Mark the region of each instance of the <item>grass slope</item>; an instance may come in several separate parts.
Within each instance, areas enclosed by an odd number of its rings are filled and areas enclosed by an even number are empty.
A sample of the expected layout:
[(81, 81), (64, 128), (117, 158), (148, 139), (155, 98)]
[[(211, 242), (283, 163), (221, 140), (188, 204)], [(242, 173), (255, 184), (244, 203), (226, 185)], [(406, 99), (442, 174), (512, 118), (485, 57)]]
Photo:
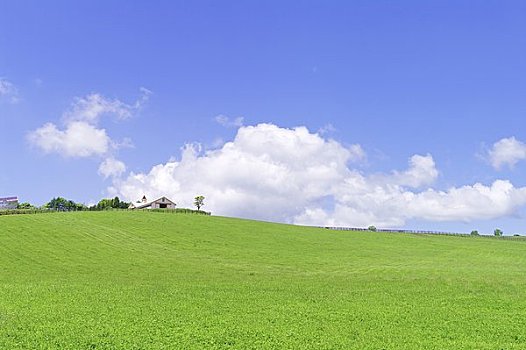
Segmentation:
[(218, 217), (142, 212), (81, 212), (0, 217), (0, 349), (419, 349), (526, 349), (526, 242), (478, 238), (355, 232), (340, 232)]

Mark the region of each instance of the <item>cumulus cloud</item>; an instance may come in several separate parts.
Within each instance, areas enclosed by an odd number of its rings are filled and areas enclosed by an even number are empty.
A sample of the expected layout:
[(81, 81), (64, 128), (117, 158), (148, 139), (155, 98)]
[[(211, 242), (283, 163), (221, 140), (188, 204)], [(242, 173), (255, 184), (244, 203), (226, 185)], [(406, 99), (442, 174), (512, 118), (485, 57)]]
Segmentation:
[(63, 130), (58, 129), (56, 125), (52, 123), (47, 123), (28, 135), (28, 139), (31, 143), (39, 148), (46, 153), (58, 153), (66, 157), (88, 157), (96, 155), (102, 155), (107, 153), (111, 144), (111, 140), (104, 129), (99, 129), (92, 125), (82, 121), (75, 121), (67, 124)]
[(237, 128), (243, 126), (244, 121), (244, 117), (237, 117), (233, 119), (232, 119), (227, 116), (223, 115), (219, 115), (215, 117), (215, 121), (219, 124), (225, 127), (235, 127)]
[(406, 186), (416, 188), (432, 184), (437, 178), (438, 174), (433, 157), (428, 154), (426, 156), (418, 155), (413, 155), (409, 161), (409, 168), (402, 172), (394, 171), (391, 179), (385, 179), (402, 186)]
[(514, 136), (509, 138), (504, 138), (494, 144), (492, 148), (488, 152), (488, 158), (491, 164), (495, 169), (500, 170), (503, 166), (507, 166), (512, 169), (518, 162), (522, 160), (526, 160), (526, 144), (518, 140)]
[(365, 227), (372, 224), (382, 227), (394, 227), (403, 226), (409, 219), (416, 219), (434, 221), (462, 221), (467, 222), (480, 219), (492, 219), (513, 214), (518, 208), (526, 203), (526, 188), (515, 188), (509, 181), (499, 180), (488, 186), (478, 183), (474, 185), (452, 188), (446, 191), (438, 191), (431, 188), (421, 192), (411, 191), (398, 186), (388, 184), (380, 185), (368, 182), (366, 177), (358, 177), (354, 179), (346, 179), (347, 184), (342, 191), (343, 196), (337, 200), (334, 209), (330, 211), (319, 207), (310, 207), (294, 218), (296, 223), (320, 225), (320, 217), (325, 225), (338, 226), (354, 226)]
[(359, 144), (355, 144), (351, 145), (347, 148), (350, 153), (349, 159), (352, 161), (360, 161), (364, 160), (367, 156), (365, 151), (363, 149)]
[(112, 177), (118, 177), (122, 175), (126, 170), (126, 166), (123, 162), (111, 157), (106, 159), (100, 164), (98, 173), (105, 178)]
[(46, 153), (56, 153), (64, 157), (73, 158), (96, 157), (105, 159), (100, 166), (98, 173), (105, 177), (114, 176), (120, 176), (126, 169), (124, 163), (115, 159), (113, 155), (118, 149), (133, 146), (131, 140), (127, 138), (121, 141), (116, 141), (110, 138), (105, 129), (99, 126), (102, 118), (107, 116), (121, 120), (130, 118), (147, 100), (152, 92), (148, 90), (141, 87), (141, 97), (131, 105), (116, 99), (109, 99), (97, 93), (93, 93), (84, 97), (76, 98), (68, 110), (63, 113), (62, 118), (63, 128), (58, 127), (55, 123), (49, 122), (37, 129), (30, 132), (27, 136), (28, 141), (34, 146)]
[(88, 157), (96, 155), (101, 156), (106, 155), (110, 150), (125, 147), (132, 147), (131, 139), (125, 139), (120, 142), (114, 141), (109, 137), (104, 129), (98, 126), (101, 118), (105, 116), (113, 116), (119, 119), (128, 119), (146, 101), (151, 92), (142, 88), (142, 96), (132, 106), (117, 99), (109, 99), (97, 93), (91, 94), (81, 98), (76, 98), (73, 104), (62, 116), (64, 128), (60, 129), (53, 123), (47, 123), (28, 134), (28, 141), (46, 153), (57, 153), (66, 157)]
[(412, 194), (408, 196), (410, 212), (415, 217), (436, 221), (457, 220), (468, 221), (482, 218), (487, 219), (491, 219), (506, 215), (512, 214), (517, 207), (526, 203), (526, 188), (515, 188), (508, 180), (496, 180), (489, 187), (479, 183), (469, 186), (464, 186), (443, 191), (428, 190), (421, 193)]
[(315, 134), (311, 134), (306, 128), (284, 129), (268, 123), (240, 128), (234, 140), (225, 144), (219, 149), (201, 153), (197, 145), (188, 145), (183, 148), (181, 160), (155, 166), (148, 174), (130, 174), (128, 178), (115, 184), (116, 190), (120, 195), (131, 200), (144, 194), (150, 197), (165, 195), (171, 196), (183, 205), (191, 206), (191, 200), (197, 193), (207, 196), (207, 207), (217, 213), (283, 221), (290, 221), (294, 213), (311, 201), (315, 200), (322, 194), (332, 191), (333, 184), (343, 180), (346, 164), (353, 155), (352, 151), (331, 140), (324, 140)]
[(15, 103), (19, 102), (19, 99), (18, 90), (14, 84), (8, 80), (4, 78), (0, 78), (0, 100), (4, 100), (9, 102), (10, 103)]
[(428, 187), (438, 178), (438, 171), (431, 155), (414, 155), (408, 160), (408, 169), (387, 174), (365, 175), (353, 168), (353, 162), (363, 158), (365, 152), (357, 145), (347, 147), (334, 140), (328, 139), (303, 127), (288, 129), (269, 124), (240, 127), (234, 140), (226, 143), (219, 149), (203, 152), (198, 145), (187, 145), (182, 149), (180, 159), (157, 165), (145, 173), (131, 173), (126, 178), (115, 181), (111, 192), (133, 201), (145, 194), (150, 198), (167, 195), (183, 206), (192, 206), (192, 198), (199, 194), (206, 196), (206, 207), (216, 214), (312, 225), (365, 226), (373, 224), (379, 227), (392, 227), (403, 226), (410, 218), (437, 221), (488, 219), (513, 214), (518, 207), (526, 203), (526, 188), (515, 188), (510, 182), (499, 180), (490, 185), (477, 184), (440, 191)]

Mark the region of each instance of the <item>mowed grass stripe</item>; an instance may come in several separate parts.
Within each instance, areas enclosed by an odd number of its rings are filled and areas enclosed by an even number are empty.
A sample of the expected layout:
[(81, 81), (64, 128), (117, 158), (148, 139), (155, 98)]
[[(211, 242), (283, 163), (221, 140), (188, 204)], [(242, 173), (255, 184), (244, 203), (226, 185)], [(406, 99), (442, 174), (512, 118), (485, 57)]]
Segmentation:
[(363, 232), (343, 232), (218, 217), (144, 212), (96, 212), (92, 213), (65, 213), (0, 217), (0, 348), (13, 349), (204, 349), (446, 349), (521, 349), (526, 347), (525, 242), (465, 237), (407, 235)]

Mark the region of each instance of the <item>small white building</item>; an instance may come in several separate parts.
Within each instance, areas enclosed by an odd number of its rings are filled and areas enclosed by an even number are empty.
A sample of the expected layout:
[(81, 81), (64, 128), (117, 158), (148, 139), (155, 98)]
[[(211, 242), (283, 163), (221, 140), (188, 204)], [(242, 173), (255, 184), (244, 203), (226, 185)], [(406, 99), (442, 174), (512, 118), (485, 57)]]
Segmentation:
[(145, 195), (143, 198), (135, 203), (131, 203), (129, 207), (129, 209), (175, 209), (176, 207), (176, 203), (165, 197), (162, 197), (153, 201), (148, 201)]
[(8, 197), (0, 198), (0, 210), (5, 209), (15, 209), (17, 208), (19, 203), (18, 199), (19, 198), (14, 196), (12, 197)]

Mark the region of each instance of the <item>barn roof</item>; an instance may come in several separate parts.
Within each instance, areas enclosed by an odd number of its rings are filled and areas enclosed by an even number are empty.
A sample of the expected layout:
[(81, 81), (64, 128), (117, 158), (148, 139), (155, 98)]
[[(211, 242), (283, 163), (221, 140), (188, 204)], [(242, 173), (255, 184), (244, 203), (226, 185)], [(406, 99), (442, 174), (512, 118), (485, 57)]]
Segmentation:
[[(161, 201), (165, 203), (167, 202), (172, 204), (175, 205), (176, 205), (176, 203), (164, 196), (155, 200), (147, 202), (133, 203), (129, 206), (137, 209), (141, 209), (146, 208), (152, 205), (153, 203)], [(147, 199), (145, 198), (147, 197), (143, 196), (143, 200)], [(166, 201), (162, 201), (164, 199)]]

